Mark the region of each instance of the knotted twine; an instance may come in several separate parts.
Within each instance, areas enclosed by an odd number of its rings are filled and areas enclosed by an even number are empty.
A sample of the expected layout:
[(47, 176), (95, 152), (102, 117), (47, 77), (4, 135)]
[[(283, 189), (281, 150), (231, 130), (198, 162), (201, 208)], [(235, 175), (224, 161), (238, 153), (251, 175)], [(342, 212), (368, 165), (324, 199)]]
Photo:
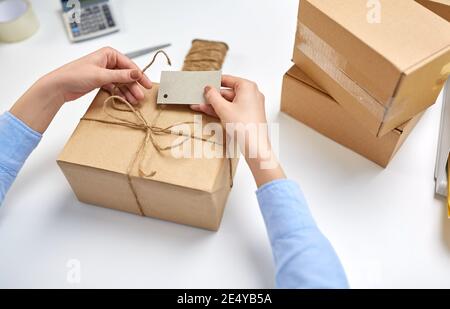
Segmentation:
[(214, 71), (221, 70), (222, 67), (229, 48), (227, 44), (223, 42), (202, 40), (197, 39), (192, 42), (192, 46), (189, 52), (184, 61), (183, 71)]
[[(192, 134), (188, 135), (178, 131), (173, 131), (173, 129), (181, 125), (192, 124), (196, 124), (193, 121), (179, 122), (166, 127), (159, 127), (154, 125), (161, 115), (163, 108), (159, 109), (156, 115), (152, 121), (147, 121), (140, 109), (137, 109), (125, 99), (115, 94), (118, 89), (118, 85), (115, 85), (110, 96), (104, 101), (102, 109), (104, 114), (115, 120), (113, 121), (83, 117), (81, 120), (120, 126), (143, 131), (145, 132), (145, 137), (137, 150), (126, 171), (128, 183), (138, 206), (140, 215), (145, 216), (144, 210), (132, 182), (132, 173), (134, 165), (139, 161), (138, 171), (140, 177), (147, 178), (151, 178), (156, 175), (156, 171), (145, 172), (144, 165), (150, 143), (158, 153), (176, 148), (183, 145), (188, 141), (195, 140), (206, 142), (225, 147), (224, 145), (203, 137), (198, 137)], [(156, 141), (155, 136), (160, 136), (163, 135), (183, 136), (187, 138), (177, 144), (166, 146), (162, 146)], [(136, 118), (135, 122), (129, 120), (112, 114), (108, 110), (111, 102), (111, 109), (117, 111), (133, 113)], [(142, 74), (151, 67), (160, 53), (166, 57), (168, 65), (172, 65), (170, 59), (164, 51), (160, 50), (154, 56), (152, 60), (142, 71)], [(230, 182), (230, 186), (233, 187), (233, 174), (232, 159), (229, 157)]]

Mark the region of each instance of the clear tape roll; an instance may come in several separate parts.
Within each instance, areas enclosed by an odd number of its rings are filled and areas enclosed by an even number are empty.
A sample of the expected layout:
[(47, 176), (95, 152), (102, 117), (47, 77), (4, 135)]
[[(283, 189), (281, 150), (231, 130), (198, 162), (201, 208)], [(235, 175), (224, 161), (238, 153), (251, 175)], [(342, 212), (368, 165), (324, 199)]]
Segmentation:
[(37, 18), (33, 11), (31, 3), (27, 0), (0, 0), (0, 42), (5, 42), (9, 43), (22, 41), (30, 37), (36, 33), (39, 28), (39, 23)]

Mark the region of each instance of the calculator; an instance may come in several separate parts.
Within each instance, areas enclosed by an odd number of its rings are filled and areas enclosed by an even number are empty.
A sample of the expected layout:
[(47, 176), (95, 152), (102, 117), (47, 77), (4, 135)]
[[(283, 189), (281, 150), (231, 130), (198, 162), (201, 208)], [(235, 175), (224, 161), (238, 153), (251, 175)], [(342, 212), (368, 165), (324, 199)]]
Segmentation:
[(61, 0), (64, 24), (65, 24), (69, 38), (71, 42), (79, 42), (120, 31), (109, 0)]

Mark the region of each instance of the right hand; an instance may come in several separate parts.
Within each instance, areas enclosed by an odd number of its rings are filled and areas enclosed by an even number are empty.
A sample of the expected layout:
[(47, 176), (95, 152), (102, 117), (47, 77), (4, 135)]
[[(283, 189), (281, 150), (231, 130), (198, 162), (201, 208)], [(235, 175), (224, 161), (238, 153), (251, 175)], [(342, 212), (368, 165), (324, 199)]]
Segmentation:
[(225, 75), (222, 78), (222, 86), (229, 89), (224, 89), (219, 92), (214, 88), (209, 86), (205, 88), (205, 98), (208, 104), (197, 105), (193, 105), (192, 109), (196, 111), (200, 111), (212, 116), (220, 119), (223, 124), (231, 123), (252, 124), (266, 124), (265, 105), (265, 100), (264, 95), (260, 92), (256, 83), (236, 77)]
[[(268, 137), (267, 123), (265, 111), (265, 100), (264, 96), (259, 90), (257, 85), (253, 82), (241, 78), (225, 75), (222, 77), (222, 86), (229, 89), (223, 89), (219, 92), (214, 88), (209, 86), (205, 88), (205, 97), (207, 104), (195, 105), (191, 106), (192, 109), (220, 119), (222, 123), (228, 130), (232, 128), (233, 132), (226, 132), (230, 134), (237, 133), (239, 138), (240, 146), (247, 159), (249, 152), (249, 146), (258, 145), (258, 156), (264, 151), (270, 150), (270, 145)], [(259, 157), (250, 159), (263, 159)], [(255, 127), (257, 130), (250, 130)]]
[(214, 87), (206, 87), (205, 92), (205, 98), (208, 104), (196, 105), (190, 106), (194, 111), (198, 111), (220, 119), (225, 127), (228, 134), (233, 136), (237, 133), (239, 145), (251, 169), (256, 181), (258, 187), (271, 181), (285, 178), (284, 173), (275, 156), (272, 150), (268, 135), (268, 130), (265, 109), (265, 99), (255, 83), (244, 79), (225, 75), (222, 79), (222, 86), (229, 89), (224, 89), (219, 92)]

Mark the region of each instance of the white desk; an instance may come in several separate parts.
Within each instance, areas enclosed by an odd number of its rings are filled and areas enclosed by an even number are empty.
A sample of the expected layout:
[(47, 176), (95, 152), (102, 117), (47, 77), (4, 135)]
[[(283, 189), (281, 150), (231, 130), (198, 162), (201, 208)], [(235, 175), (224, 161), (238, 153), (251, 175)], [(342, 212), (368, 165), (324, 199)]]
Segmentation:
[[(388, 169), (384, 170), (289, 118), (278, 114), (282, 77), (289, 67), (296, 25), (297, 0), (274, 1), (248, 0), (210, 1), (206, 0), (114, 1), (122, 26), (122, 31), (114, 35), (75, 45), (69, 44), (59, 14), (59, 1), (33, 1), (35, 9), (42, 25), (37, 35), (22, 43), (11, 45), (0, 45), (0, 110), (6, 110), (35, 79), (53, 68), (105, 45), (110, 45), (124, 52), (167, 42), (174, 43), (168, 51), (174, 61), (174, 67), (179, 69), (194, 37), (227, 41), (231, 48), (223, 71), (256, 80), (267, 97), (267, 108), (270, 119), (280, 123), (281, 137), (281, 159), (289, 176), (301, 184), (317, 221), (334, 246), (341, 258), (353, 287), (443, 287), (450, 288), (450, 227), (443, 201), (435, 199), (433, 177), (440, 111), (440, 103), (428, 111)], [(270, 248), (254, 194), (255, 187), (250, 173), (243, 161), (239, 168), (220, 231), (215, 233), (85, 205), (78, 202), (54, 161), (92, 99), (93, 93), (65, 107), (56, 118), (36, 152), (30, 158), (0, 211), (0, 287), (52, 287), (73, 288), (84, 287), (207, 288), (269, 288), (273, 286), (274, 270)], [(72, 258), (81, 262), (81, 284), (71, 284), (66, 281), (67, 263)], [(164, 68), (161, 60), (148, 74), (157, 82), (160, 69)], [(136, 61), (142, 66), (149, 60), (143, 56)]]

